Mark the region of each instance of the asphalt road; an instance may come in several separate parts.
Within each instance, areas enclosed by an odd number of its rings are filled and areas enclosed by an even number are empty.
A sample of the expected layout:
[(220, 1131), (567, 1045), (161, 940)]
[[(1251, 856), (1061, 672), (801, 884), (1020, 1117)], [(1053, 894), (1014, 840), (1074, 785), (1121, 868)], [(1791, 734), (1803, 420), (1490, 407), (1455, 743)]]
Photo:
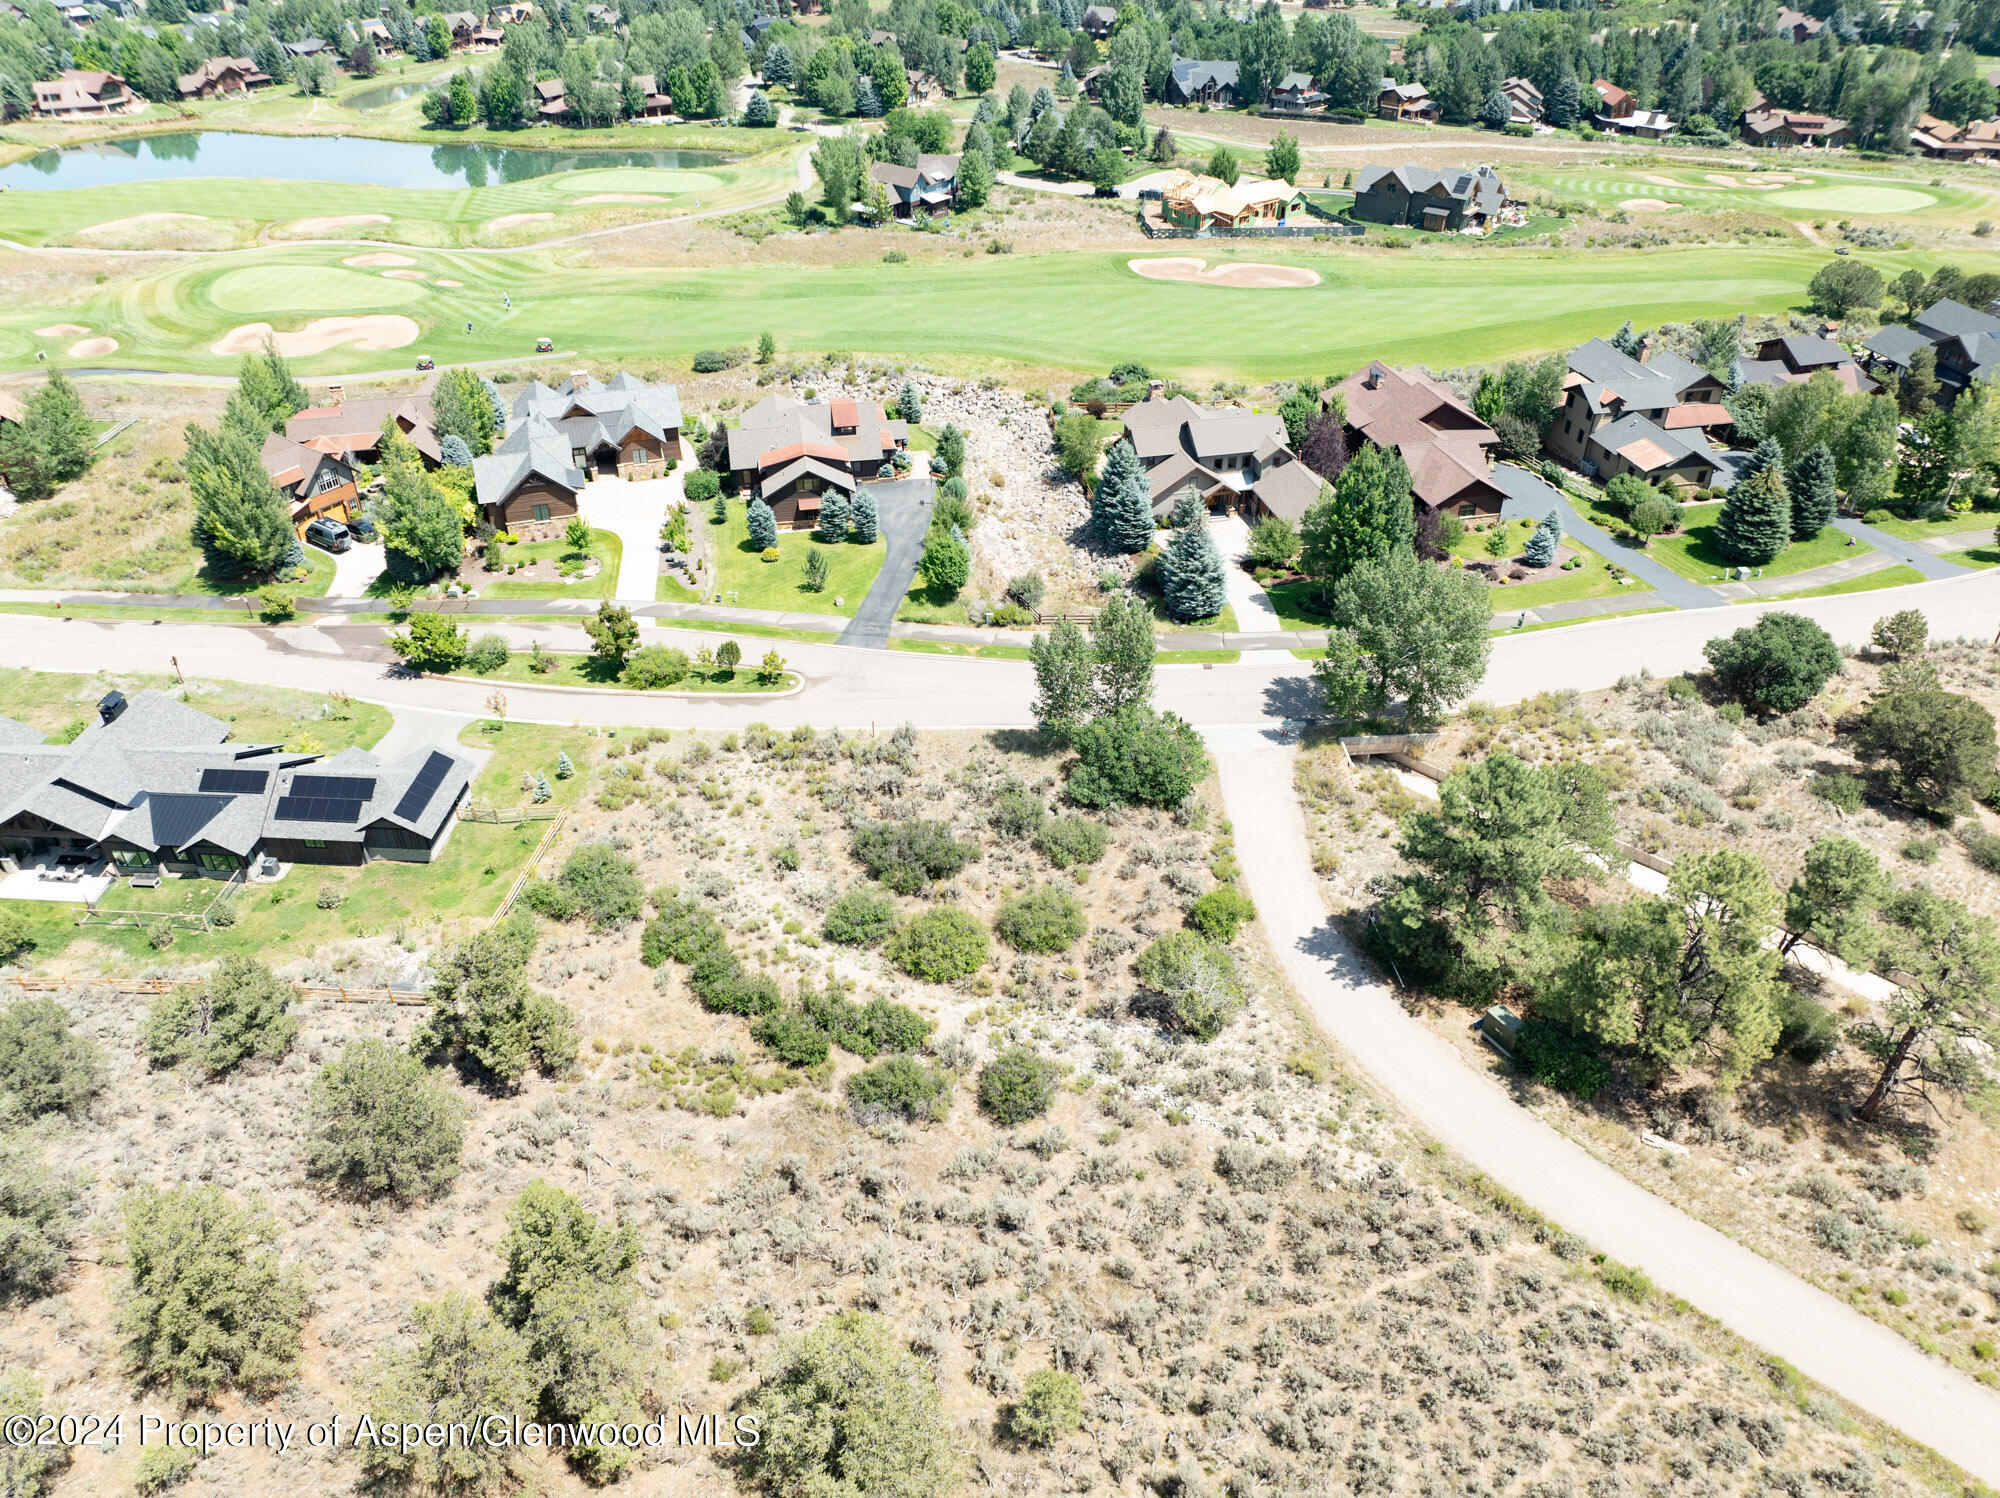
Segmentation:
[(1535, 1208), (1620, 1262), (1640, 1267), (1661, 1287), (1987, 1482), (2000, 1484), (2000, 1398), (1878, 1324), (1638, 1186), (1530, 1114), (1409, 1014), (1328, 919), (1311, 868), (1305, 827), (1293, 788), (1294, 748), (1271, 729), (1231, 728), (1208, 732), (1238, 848), (1256, 851), (1244, 860), (1248, 885), (1273, 949), (1320, 1025), (1434, 1137)]

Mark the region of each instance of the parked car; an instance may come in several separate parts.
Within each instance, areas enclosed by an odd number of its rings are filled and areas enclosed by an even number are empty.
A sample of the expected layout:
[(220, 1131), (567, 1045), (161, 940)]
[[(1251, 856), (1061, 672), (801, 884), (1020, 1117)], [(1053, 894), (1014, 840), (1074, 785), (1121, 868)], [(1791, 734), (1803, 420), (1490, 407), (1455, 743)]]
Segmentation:
[(377, 531), (373, 522), (366, 515), (354, 515), (347, 523), (351, 538), (356, 542), (369, 543), (377, 540)]
[(554, 351), (554, 341), (548, 337), (537, 338), (536, 347), (536, 353), (548, 353)]
[(415, 366), (418, 371), (428, 371), (434, 369), (434, 361), (432, 357), (427, 355), (418, 355)]
[(338, 521), (326, 518), (312, 520), (307, 526), (304, 539), (308, 542), (332, 553), (342, 553), (351, 549), (353, 543), (349, 527)]

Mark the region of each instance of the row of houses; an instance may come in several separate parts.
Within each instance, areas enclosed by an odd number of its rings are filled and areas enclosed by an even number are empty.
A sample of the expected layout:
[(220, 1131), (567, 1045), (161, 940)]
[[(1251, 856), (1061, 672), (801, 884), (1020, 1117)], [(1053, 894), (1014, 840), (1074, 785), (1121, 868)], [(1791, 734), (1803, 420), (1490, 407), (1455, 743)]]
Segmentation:
[(98, 718), (67, 744), (50, 744), (39, 730), (0, 715), (0, 864), (10, 871), (78, 858), (107, 861), (122, 871), (229, 877), (264, 859), (311, 865), (358, 865), (378, 859), (430, 863), (445, 847), (476, 771), (470, 757), (452, 750), (422, 749), (389, 761), (355, 747), (328, 758), (275, 745), (230, 742), (231, 725), (161, 692), (146, 690), (131, 698), (112, 691), (99, 703)]

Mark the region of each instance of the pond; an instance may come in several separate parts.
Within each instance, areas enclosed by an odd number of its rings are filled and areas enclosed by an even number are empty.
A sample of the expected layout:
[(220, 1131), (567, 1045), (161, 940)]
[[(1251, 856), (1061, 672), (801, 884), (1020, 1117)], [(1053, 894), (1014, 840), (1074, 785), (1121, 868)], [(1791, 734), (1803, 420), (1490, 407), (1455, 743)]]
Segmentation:
[(387, 107), (424, 92), (428, 85), (418, 83), (404, 83), (367, 89), (350, 95), (340, 101), (343, 106), (361, 112), (369, 112)]
[(598, 168), (700, 168), (730, 159), (725, 153), (693, 150), (645, 150), (525, 148), (445, 143), (434, 145), (345, 137), (293, 137), (203, 130), (44, 151), (0, 170), (0, 185), (12, 190), (84, 188), (168, 179), (270, 179), (348, 183), (397, 188), (454, 189), (517, 182), (551, 174)]

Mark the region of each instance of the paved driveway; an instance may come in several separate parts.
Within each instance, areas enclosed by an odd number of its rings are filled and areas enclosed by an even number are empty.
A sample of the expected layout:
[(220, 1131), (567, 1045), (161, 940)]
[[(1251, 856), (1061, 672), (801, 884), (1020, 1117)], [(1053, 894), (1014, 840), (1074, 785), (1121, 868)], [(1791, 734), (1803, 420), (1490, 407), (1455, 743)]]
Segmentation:
[(580, 513), (592, 527), (610, 530), (620, 538), (622, 553), (615, 598), (623, 603), (656, 602), (662, 546), (660, 534), (670, 506), (683, 498), (683, 472), (678, 469), (663, 479), (629, 481), (616, 478), (592, 478), (580, 497)]
[(1501, 509), (1504, 518), (1528, 517), (1541, 521), (1553, 507), (1560, 516), (1565, 532), (1640, 579), (1658, 593), (1658, 601), (1684, 610), (1724, 606), (1723, 600), (1712, 591), (1680, 576), (1661, 562), (1614, 539), (1608, 532), (1581, 517), (1565, 496), (1537, 476), (1509, 463), (1496, 463), (1489, 477), (1508, 496)]
[(1210, 514), (1207, 523), (1210, 534), (1224, 563), (1227, 599), (1234, 608), (1238, 632), (1253, 633), (1277, 632), (1284, 629), (1268, 595), (1241, 563), (1250, 546), (1250, 526), (1239, 513)]
[(865, 486), (877, 503), (879, 529), (885, 543), (885, 560), (870, 589), (837, 644), (887, 651), (889, 628), (915, 575), (929, 525), (935, 487), (930, 477), (915, 477), (870, 483)]
[(307, 549), (331, 560), (335, 568), (334, 578), (326, 597), (357, 598), (365, 596), (369, 587), (382, 572), (386, 564), (383, 545), (378, 541), (370, 543), (355, 542), (347, 552), (335, 554), (327, 553), (309, 543)]

